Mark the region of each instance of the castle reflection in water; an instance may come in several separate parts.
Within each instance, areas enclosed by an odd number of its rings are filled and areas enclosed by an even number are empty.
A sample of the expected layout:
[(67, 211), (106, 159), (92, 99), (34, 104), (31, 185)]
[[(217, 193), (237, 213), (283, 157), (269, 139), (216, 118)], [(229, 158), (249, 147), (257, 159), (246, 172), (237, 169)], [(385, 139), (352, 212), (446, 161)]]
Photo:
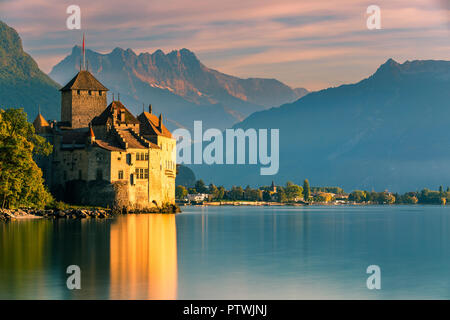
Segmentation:
[(112, 224), (110, 236), (110, 299), (176, 299), (177, 291), (177, 247), (175, 215), (132, 215), (127, 218)]
[[(121, 216), (115, 219), (95, 220), (70, 220), (52, 221), (41, 219), (13, 222), (0, 225), (0, 299), (177, 299), (177, 243), (175, 215), (146, 214)], [(78, 265), (81, 270), (81, 290), (68, 290), (66, 284), (67, 277), (66, 268), (70, 265)]]

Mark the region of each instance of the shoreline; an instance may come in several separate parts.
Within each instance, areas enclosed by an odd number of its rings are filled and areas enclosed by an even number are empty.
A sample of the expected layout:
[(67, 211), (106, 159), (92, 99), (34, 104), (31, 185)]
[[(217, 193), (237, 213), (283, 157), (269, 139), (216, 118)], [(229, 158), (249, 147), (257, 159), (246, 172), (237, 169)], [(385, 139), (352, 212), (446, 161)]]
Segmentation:
[(120, 215), (133, 214), (175, 214), (181, 212), (180, 208), (176, 205), (172, 205), (160, 208), (138, 209), (123, 210), (100, 208), (79, 208), (57, 209), (38, 209), (30, 208), (8, 209), (0, 209), (0, 221), (2, 221), (36, 219), (70, 219), (74, 220), (79, 219), (105, 219)]

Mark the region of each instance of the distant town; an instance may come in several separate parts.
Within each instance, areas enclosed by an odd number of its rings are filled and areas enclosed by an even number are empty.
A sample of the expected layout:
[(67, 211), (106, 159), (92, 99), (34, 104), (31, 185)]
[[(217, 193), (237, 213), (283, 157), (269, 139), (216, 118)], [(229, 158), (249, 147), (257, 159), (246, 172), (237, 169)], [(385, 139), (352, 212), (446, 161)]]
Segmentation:
[(178, 204), (183, 205), (308, 205), (312, 204), (323, 205), (332, 205), (355, 204), (363, 205), (378, 204), (427, 204), (446, 205), (450, 198), (450, 186), (445, 189), (441, 185), (437, 191), (433, 190), (425, 189), (418, 191), (407, 192), (403, 194), (389, 192), (388, 190), (381, 192), (358, 190), (347, 193), (340, 187), (310, 187), (309, 182), (306, 178), (301, 186), (288, 181), (284, 186), (277, 185), (273, 182), (268, 186), (261, 186), (257, 188), (234, 186), (229, 189), (212, 184), (206, 185), (202, 179), (196, 181), (194, 186), (188, 187), (181, 185), (176, 185), (176, 200)]

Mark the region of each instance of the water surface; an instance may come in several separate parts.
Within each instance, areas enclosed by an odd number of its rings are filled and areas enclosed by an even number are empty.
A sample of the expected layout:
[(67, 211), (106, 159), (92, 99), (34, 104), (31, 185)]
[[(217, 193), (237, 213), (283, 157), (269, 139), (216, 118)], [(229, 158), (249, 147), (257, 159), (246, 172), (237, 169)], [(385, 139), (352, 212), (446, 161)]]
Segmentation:
[[(224, 207), (183, 207), (183, 213), (176, 215), (131, 215), (102, 220), (48, 220), (38, 219), (0, 223), (0, 299), (325, 299), (450, 299), (450, 206), (334, 206), (288, 207)], [(377, 264), (381, 269), (381, 290), (368, 290), (366, 286), (366, 267)], [(81, 290), (68, 290), (66, 268), (70, 265), (78, 265), (81, 269)]]

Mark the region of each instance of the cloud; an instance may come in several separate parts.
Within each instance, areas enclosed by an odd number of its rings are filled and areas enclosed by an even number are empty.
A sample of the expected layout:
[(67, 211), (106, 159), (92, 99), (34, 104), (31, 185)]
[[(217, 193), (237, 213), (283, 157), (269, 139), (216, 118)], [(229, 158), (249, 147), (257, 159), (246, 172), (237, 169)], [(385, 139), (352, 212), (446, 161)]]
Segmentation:
[[(444, 6), (441, 0), (380, 0), (376, 3), (381, 7), (382, 30), (366, 30), (366, 7), (374, 3), (363, 0), (318, 1), (284, 0), (140, 0), (127, 1), (117, 0), (99, 0), (95, 1), (79, 0), (77, 4), (81, 7), (82, 27), (87, 34), (87, 44), (92, 49), (107, 53), (115, 47), (132, 48), (137, 52), (152, 51), (160, 48), (166, 51), (184, 47), (194, 51), (207, 66), (243, 77), (260, 76), (280, 79), (293, 86), (302, 86), (315, 89), (317, 85), (335, 85), (351, 74), (355, 81), (389, 57), (406, 58), (411, 57), (445, 59), (448, 55), (445, 50), (450, 44), (448, 23), (450, 8)], [(47, 73), (54, 64), (68, 54), (73, 45), (80, 42), (82, 32), (65, 29), (66, 9), (73, 2), (56, 0), (7, 0), (0, 3), (0, 19), (17, 29), (22, 36), (25, 48)], [(333, 62), (343, 67), (327, 69)], [(351, 61), (360, 61), (356, 67)]]

